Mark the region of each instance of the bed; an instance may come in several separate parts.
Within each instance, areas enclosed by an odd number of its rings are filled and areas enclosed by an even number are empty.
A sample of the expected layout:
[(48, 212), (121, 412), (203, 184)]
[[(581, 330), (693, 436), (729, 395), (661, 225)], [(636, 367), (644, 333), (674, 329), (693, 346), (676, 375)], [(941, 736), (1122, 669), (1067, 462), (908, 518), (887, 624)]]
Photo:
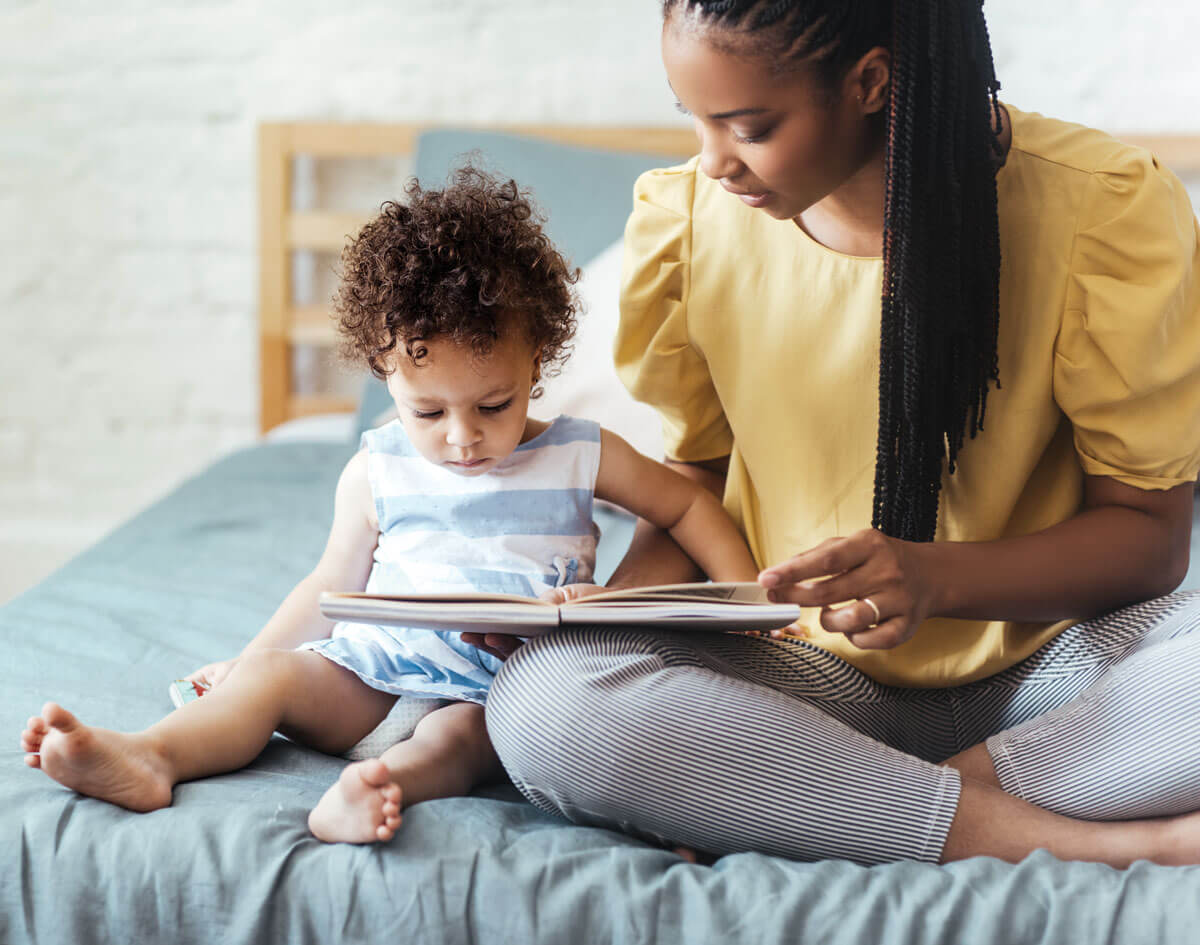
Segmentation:
[[(345, 763), (276, 738), (249, 769), (176, 787), (172, 807), (141, 816), (74, 794), (21, 764), (19, 751), (6, 749), (0, 779), (0, 834), (7, 852), (0, 878), (0, 943), (398, 941), (420, 943), (796, 942), (1183, 942), (1200, 926), (1200, 868), (1164, 868), (1141, 862), (1124, 871), (1058, 860), (1040, 851), (1015, 866), (983, 857), (942, 867), (909, 862), (867, 869), (842, 860), (807, 864), (742, 853), (703, 867), (618, 833), (574, 826), (533, 809), (510, 785), (480, 789), (472, 797), (427, 802), (409, 809), (397, 840), (385, 846), (323, 845), (308, 834), (305, 815)], [(356, 221), (342, 214), (292, 208), (289, 167), (299, 153), (339, 157), (411, 152), (418, 176), (436, 184), (459, 152), (478, 147), (495, 166), (534, 186), (549, 215), (551, 236), (585, 267), (584, 288), (608, 306), (633, 177), (692, 149), (688, 132), (675, 129), (432, 129), (398, 126), (265, 125), (260, 140), (262, 395), (265, 440), (223, 458), (0, 610), (5, 653), (0, 722), (12, 745), (27, 716), (53, 697), (95, 723), (121, 729), (142, 728), (167, 712), (166, 682), (204, 663), (237, 652), (314, 561), (325, 540), (336, 476), (355, 448), (356, 432), (387, 404), (371, 386), (356, 403), (296, 389), (293, 348), (331, 343), (324, 311), (294, 302), (289, 254), (304, 248), (335, 249)], [(589, 399), (614, 412), (640, 446), (653, 450), (655, 431), (625, 403), (584, 348), (579, 373), (547, 409), (568, 409)], [(600, 508), (602, 573), (618, 561), (632, 523)], [(1154, 145), (1170, 165), (1200, 170), (1200, 140), (1159, 139)], [(358, 411), (335, 435), (315, 438), (303, 418), (346, 407)]]

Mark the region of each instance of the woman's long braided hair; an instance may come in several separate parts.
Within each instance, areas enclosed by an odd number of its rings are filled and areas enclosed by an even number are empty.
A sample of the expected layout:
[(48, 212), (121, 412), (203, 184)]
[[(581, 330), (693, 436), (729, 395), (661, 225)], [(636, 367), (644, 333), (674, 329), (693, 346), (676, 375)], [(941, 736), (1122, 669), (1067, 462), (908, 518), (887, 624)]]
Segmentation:
[(892, 59), (887, 125), (878, 435), (872, 527), (904, 540), (930, 541), (935, 535), (944, 461), (951, 474), (964, 439), (982, 429), (989, 382), (998, 380), (997, 347), (1000, 255), (995, 174), (1000, 153), (998, 88), (980, 0), (663, 0), (664, 17), (683, 11), (704, 26), (719, 26), (735, 42), (744, 39), (755, 43), (756, 53), (772, 57), (781, 71), (791, 62), (811, 57), (831, 89), (860, 56), (878, 44), (890, 48)]

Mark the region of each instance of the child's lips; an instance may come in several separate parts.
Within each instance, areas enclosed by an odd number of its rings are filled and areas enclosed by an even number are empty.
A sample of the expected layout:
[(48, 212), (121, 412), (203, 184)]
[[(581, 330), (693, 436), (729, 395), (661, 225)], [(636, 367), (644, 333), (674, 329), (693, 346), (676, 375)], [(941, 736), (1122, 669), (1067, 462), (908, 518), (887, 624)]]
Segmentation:
[(486, 458), (479, 458), (477, 459), (467, 460), (449, 461), (449, 464), (455, 466), (462, 468), (473, 468), (486, 462)]

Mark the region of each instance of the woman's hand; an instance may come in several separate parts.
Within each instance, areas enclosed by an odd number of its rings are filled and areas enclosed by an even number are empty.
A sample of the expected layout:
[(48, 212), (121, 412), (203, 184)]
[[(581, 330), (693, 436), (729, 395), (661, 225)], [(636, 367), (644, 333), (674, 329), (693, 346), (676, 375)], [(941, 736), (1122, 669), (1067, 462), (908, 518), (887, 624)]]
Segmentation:
[(206, 690), (210, 690), (220, 683), (227, 677), (239, 658), (235, 657), (233, 659), (211, 663), (204, 666), (185, 677), (187, 681), (198, 684)]
[[(923, 565), (922, 545), (891, 538), (872, 528), (845, 538), (833, 538), (778, 565), (765, 569), (759, 576), (759, 583), (770, 591), (769, 597), (774, 601), (821, 607), (820, 625), (830, 633), (844, 633), (852, 644), (863, 649), (888, 649), (908, 641), (933, 609), (935, 589)], [(830, 605), (851, 602), (835, 608)]]
[(466, 643), (491, 654), (501, 660), (505, 660), (524, 642), (522, 638), (508, 634), (504, 634), (463, 632), (460, 638)]
[[(505, 660), (524, 642), (523, 638), (507, 634), (487, 634), (463, 632), (460, 638), (465, 642), (489, 653), (501, 660)], [(551, 589), (540, 595), (540, 599), (557, 604), (602, 592), (607, 589), (603, 586), (591, 584), (573, 584)]]

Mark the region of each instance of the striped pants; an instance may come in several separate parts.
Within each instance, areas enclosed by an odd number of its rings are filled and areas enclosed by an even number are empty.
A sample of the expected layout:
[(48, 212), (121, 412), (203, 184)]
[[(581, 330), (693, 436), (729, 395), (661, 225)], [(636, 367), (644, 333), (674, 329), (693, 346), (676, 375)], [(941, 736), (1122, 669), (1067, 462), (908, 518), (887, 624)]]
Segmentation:
[(1004, 790), (1057, 813), (1094, 820), (1148, 817), (1200, 809), (1200, 593), (1190, 591), (1135, 605), (1072, 627), (1021, 663), (984, 680), (951, 689), (903, 689), (880, 685), (835, 656), (809, 644), (732, 635), (583, 629), (537, 638), (510, 656), (488, 695), (487, 722), (496, 750), (517, 787), (534, 805), (578, 823), (617, 829), (666, 845), (681, 844), (718, 854), (753, 851), (802, 860), (846, 858), (870, 865), (904, 858), (937, 862), (956, 809), (960, 785), (959, 773), (936, 763), (985, 740)]

